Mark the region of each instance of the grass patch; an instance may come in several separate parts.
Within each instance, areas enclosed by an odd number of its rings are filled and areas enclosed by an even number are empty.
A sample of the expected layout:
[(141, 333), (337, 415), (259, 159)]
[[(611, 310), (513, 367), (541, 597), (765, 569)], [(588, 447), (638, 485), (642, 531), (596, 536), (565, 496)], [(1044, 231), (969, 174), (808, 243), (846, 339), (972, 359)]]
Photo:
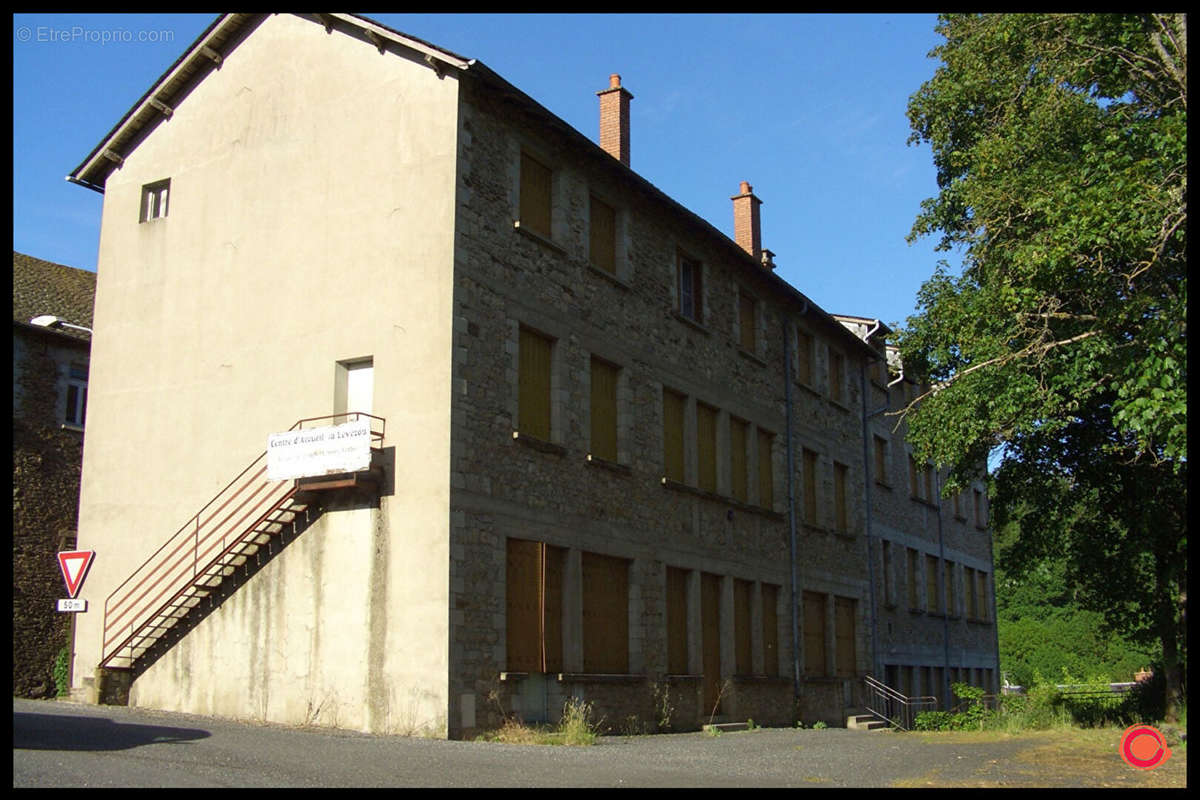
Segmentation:
[(589, 746), (595, 744), (598, 737), (598, 725), (591, 720), (592, 707), (590, 703), (573, 698), (565, 702), (562, 716), (556, 726), (530, 726), (512, 718), (506, 719), (501, 728), (480, 735), (476, 740), (523, 745)]

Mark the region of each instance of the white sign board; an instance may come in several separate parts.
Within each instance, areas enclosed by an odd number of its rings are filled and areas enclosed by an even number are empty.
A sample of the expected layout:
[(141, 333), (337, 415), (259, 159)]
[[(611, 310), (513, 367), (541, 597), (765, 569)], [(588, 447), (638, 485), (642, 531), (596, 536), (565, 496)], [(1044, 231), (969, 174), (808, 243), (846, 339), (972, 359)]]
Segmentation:
[(370, 467), (370, 448), (371, 436), (369, 420), (364, 419), (340, 425), (277, 433), (269, 436), (267, 450), (267, 472), (269, 480), (284, 480), (366, 470)]
[(87, 600), (83, 599), (59, 599), (57, 605), (58, 612), (85, 612), (87, 609)]

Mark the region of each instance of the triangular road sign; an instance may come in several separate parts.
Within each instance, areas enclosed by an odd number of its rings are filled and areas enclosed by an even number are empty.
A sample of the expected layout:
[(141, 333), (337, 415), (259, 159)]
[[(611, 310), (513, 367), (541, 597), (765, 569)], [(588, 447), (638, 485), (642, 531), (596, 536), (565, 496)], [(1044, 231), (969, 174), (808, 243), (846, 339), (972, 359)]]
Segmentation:
[(95, 554), (95, 551), (66, 551), (57, 554), (69, 597), (74, 598), (80, 587), (86, 573)]

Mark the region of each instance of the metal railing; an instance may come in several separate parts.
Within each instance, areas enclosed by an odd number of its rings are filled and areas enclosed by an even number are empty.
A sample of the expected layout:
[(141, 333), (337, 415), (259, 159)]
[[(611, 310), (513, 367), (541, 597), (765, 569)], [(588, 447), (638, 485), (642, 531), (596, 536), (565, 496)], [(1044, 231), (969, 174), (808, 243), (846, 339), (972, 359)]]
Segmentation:
[[(297, 492), (297, 481), (268, 481), (265, 450), (182, 526), (105, 599), (100, 666), (107, 667), (132, 666), (134, 661), (191, 609), (212, 586), (199, 585), (219, 580), (248, 549), (257, 549), (257, 544), (248, 541), (261, 535), (260, 526), (272, 524), (273, 516), (287, 505)], [(383, 442), (386, 420), (360, 411), (302, 419), (288, 430), (302, 429), (305, 424), (321, 420), (370, 418), (372, 449)]]
[(911, 730), (917, 714), (923, 711), (936, 710), (939, 700), (932, 696), (907, 697), (868, 675), (864, 677), (866, 696), (864, 706), (867, 711), (903, 730)]

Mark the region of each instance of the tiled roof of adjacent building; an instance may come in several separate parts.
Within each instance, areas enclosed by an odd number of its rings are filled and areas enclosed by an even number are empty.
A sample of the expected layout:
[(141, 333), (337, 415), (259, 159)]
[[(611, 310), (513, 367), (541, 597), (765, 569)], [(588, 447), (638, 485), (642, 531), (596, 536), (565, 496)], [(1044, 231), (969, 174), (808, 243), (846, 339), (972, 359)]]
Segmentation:
[[(14, 251), (13, 256), (13, 322), (27, 324), (36, 316), (52, 314), (70, 323), (91, 328), (96, 286), (96, 273), (51, 262)], [(86, 332), (60, 327), (56, 332), (86, 341), (91, 338)]]

